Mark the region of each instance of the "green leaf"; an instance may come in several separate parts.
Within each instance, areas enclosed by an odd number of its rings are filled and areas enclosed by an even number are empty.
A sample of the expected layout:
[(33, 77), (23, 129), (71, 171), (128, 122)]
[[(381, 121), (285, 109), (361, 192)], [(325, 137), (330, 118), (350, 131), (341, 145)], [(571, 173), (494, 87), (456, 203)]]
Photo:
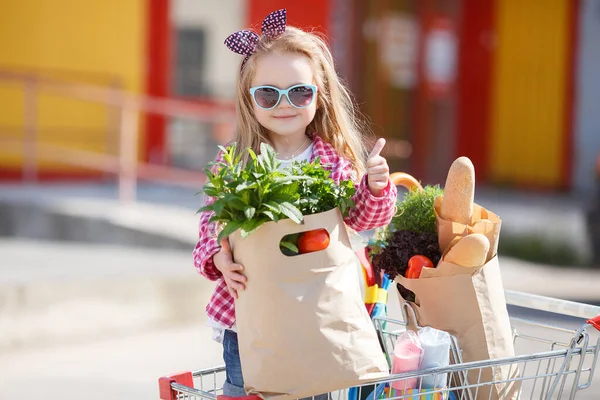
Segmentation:
[(224, 228), (219, 234), (217, 240), (220, 242), (222, 239), (227, 237), (240, 228), (241, 224), (239, 221), (229, 221), (224, 227)]
[(264, 210), (260, 212), (265, 215), (273, 221), (278, 221), (279, 219), (275, 213), (270, 210)]
[(203, 190), (204, 194), (211, 197), (217, 197), (219, 193), (219, 190), (215, 188), (215, 187), (211, 185), (213, 187), (204, 187)]
[(263, 143), (260, 144), (260, 150), (261, 156), (266, 157), (264, 158), (270, 157), (271, 153), (274, 153), (274, 149), (268, 144), (263, 142)]
[(233, 210), (242, 211), (244, 211), (247, 206), (247, 202), (246, 204), (238, 195), (234, 194), (228, 194), (222, 199), (226, 202), (227, 206)]
[(209, 223), (216, 222), (222, 221), (221, 220), (221, 218), (217, 217), (219, 216), (214, 215), (209, 219)]
[(258, 186), (257, 182), (251, 182), (245, 181), (247, 182), (243, 182), (236, 187), (235, 191), (240, 192), (247, 189), (253, 189), (257, 187), (259, 187)]
[[(211, 185), (212, 187), (212, 180), (214, 179), (214, 175), (216, 175), (211, 171), (210, 167), (215, 164), (211, 162), (211, 163), (208, 164), (207, 168), (204, 169), (205, 172), (207, 176), (207, 183), (204, 185)], [(201, 189), (204, 190), (204, 189), (205, 188)]]
[(280, 208), (281, 212), (282, 213), (295, 222), (299, 224), (303, 221), (303, 216), (299, 209), (295, 206), (292, 204), (288, 202), (283, 202), (285, 203), (280, 204)]
[(262, 225), (267, 222), (266, 220), (262, 219), (253, 219), (255, 220), (246, 221), (242, 225), (241, 234), (243, 238), (245, 238), (255, 231), (257, 229)]
[[(217, 145), (218, 148), (222, 153), (227, 154), (228, 152), (228, 148), (225, 147), (221, 145)], [(232, 146), (231, 146), (229, 147), (234, 147)]]
[(227, 201), (223, 199), (217, 199), (213, 203), (203, 206), (205, 207), (200, 208), (199, 212), (207, 211), (211, 211), (215, 212), (216, 216), (222, 214), (227, 204)]
[(256, 161), (257, 157), (256, 153), (251, 149), (249, 149), (251, 148), (247, 149), (247, 151), (253, 161)]
[(278, 177), (273, 180), (275, 184), (290, 184), (299, 181), (307, 181), (310, 183), (315, 180), (314, 179), (308, 176), (297, 176), (289, 175), (291, 176), (286, 176)]
[(265, 163), (264, 158), (259, 155), (255, 161), (254, 162), (254, 168), (256, 171), (260, 171), (261, 174), (268, 175), (270, 171), (269, 172), (268, 167)]
[(221, 151), (222, 151), (223, 155), (223, 159), (228, 166), (232, 166), (234, 163), (235, 144), (226, 148), (222, 146), (218, 146)]
[(269, 202), (263, 204), (263, 206), (267, 207), (269, 210), (273, 212), (278, 214), (282, 213), (280, 204), (277, 202), (273, 201), (269, 201)]
[(247, 206), (244, 211), (246, 218), (249, 220), (253, 218), (255, 214), (256, 210), (255, 208), (251, 206)]
[(196, 213), (207, 212), (207, 211), (211, 211), (213, 210), (212, 205), (206, 205), (198, 209)]
[(260, 147), (261, 153), (259, 157), (263, 159), (263, 162), (267, 172), (273, 172), (279, 167), (280, 163), (276, 159), (276, 153), (272, 147), (266, 143), (261, 143)]
[(284, 247), (288, 249), (294, 253), (299, 253), (299, 250), (297, 246), (293, 243), (286, 241), (281, 241), (280, 244), (281, 247)]

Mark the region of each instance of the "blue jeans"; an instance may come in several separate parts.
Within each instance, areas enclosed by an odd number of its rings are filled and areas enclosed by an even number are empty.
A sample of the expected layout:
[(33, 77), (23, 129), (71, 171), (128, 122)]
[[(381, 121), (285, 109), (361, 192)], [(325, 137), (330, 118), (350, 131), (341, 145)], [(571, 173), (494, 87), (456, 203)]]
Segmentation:
[[(225, 364), (226, 374), (226, 380), (223, 387), (223, 394), (232, 397), (238, 397), (245, 396), (244, 383), (239, 352), (237, 333), (229, 330), (225, 330), (223, 340), (223, 356)], [(326, 394), (314, 396), (315, 400), (326, 400), (330, 398), (330, 396)], [(307, 398), (301, 400), (312, 399), (312, 398)]]
[(223, 340), (223, 354), (226, 370), (226, 380), (223, 387), (223, 394), (232, 397), (238, 397), (245, 396), (244, 384), (239, 353), (237, 334), (234, 332), (229, 330), (225, 330)]

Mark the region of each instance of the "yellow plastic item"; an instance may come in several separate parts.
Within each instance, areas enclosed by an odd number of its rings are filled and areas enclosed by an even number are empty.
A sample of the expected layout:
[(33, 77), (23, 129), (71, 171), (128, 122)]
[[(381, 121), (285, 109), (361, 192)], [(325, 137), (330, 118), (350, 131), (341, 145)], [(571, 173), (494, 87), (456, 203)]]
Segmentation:
[(377, 284), (366, 288), (365, 297), (365, 304), (373, 304), (377, 303), (386, 304), (387, 302), (387, 297), (388, 293), (384, 288), (379, 288)]

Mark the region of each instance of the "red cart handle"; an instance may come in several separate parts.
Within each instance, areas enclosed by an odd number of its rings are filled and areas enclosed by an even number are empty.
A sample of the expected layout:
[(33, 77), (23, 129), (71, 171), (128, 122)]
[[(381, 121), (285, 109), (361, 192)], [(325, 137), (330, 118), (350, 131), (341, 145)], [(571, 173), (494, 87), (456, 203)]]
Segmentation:
[(600, 331), (600, 315), (599, 315), (594, 318), (587, 321), (587, 323), (591, 324), (593, 326), (599, 331)]
[(192, 388), (194, 387), (193, 380), (193, 376), (190, 371), (187, 371), (166, 377), (159, 378), (159, 392), (161, 400), (176, 400), (178, 397), (178, 393), (171, 389), (171, 383), (177, 383)]

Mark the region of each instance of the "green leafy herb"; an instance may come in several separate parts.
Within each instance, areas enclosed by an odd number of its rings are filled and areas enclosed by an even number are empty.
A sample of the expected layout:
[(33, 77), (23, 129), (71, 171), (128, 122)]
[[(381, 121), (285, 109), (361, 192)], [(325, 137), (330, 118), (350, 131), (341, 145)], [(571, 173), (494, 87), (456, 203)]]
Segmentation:
[(389, 225), (376, 230), (374, 237), (369, 244), (372, 255), (379, 254), (386, 245), (396, 231), (408, 231), (420, 234), (430, 233), (437, 234), (437, 224), (434, 209), (434, 201), (436, 197), (443, 194), (443, 190), (437, 185), (427, 185), (421, 190), (415, 188), (405, 194), (403, 199), (397, 203), (397, 210)]
[(213, 211), (214, 214), (210, 221), (217, 221), (224, 227), (218, 236), (218, 241), (240, 228), (242, 237), (246, 237), (264, 223), (287, 218), (301, 224), (303, 216), (327, 211), (339, 207), (343, 215), (347, 215), (348, 210), (355, 205), (351, 199), (356, 190), (352, 181), (348, 180), (337, 183), (329, 177), (330, 172), (323, 168), (319, 159), (294, 163), (288, 168), (282, 168), (272, 147), (262, 143), (259, 156), (249, 149), (250, 160), (246, 165), (242, 165), (240, 156), (235, 156), (235, 145), (225, 148), (220, 146), (223, 156), (223, 162), (211, 163), (205, 170), (208, 180), (203, 190), (206, 195), (214, 198), (214, 202), (199, 209), (198, 212)]
[(442, 195), (443, 191), (438, 185), (432, 186), (427, 185), (422, 190), (414, 189), (406, 193), (404, 199), (398, 204), (397, 211), (390, 224), (390, 228), (395, 231), (400, 230), (406, 230), (418, 233), (437, 233), (437, 225), (434, 210), (434, 201), (436, 197)]
[(349, 209), (353, 207), (354, 203), (351, 198), (355, 194), (356, 190), (354, 184), (351, 180), (341, 180), (338, 185), (334, 180), (330, 178), (330, 171), (324, 169), (317, 157), (312, 163), (306, 162), (298, 162), (291, 165), (292, 174), (296, 176), (302, 176), (310, 178), (298, 182), (298, 192), (299, 196), (298, 203), (298, 207), (303, 215), (310, 215), (330, 210), (338, 207), (343, 215), (347, 215)]

